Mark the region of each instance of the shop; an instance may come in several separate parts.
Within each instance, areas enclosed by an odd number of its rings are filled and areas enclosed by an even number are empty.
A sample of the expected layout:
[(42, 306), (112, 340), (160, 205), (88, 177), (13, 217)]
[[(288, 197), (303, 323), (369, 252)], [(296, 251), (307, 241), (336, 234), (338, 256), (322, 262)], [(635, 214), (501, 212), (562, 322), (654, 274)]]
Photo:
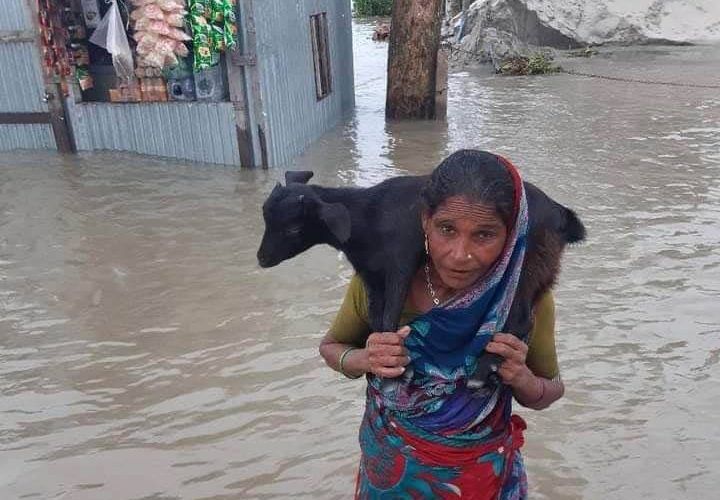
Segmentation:
[(198, 161), (248, 166), (271, 166), (285, 164), (331, 126), (335, 125), (353, 106), (351, 25), (349, 1), (307, 0), (291, 7), (280, 0), (46, 0), (10, 0), (10, 17), (0, 21), (0, 62), (4, 68), (0, 90), (0, 149), (57, 147), (61, 151), (119, 150)]

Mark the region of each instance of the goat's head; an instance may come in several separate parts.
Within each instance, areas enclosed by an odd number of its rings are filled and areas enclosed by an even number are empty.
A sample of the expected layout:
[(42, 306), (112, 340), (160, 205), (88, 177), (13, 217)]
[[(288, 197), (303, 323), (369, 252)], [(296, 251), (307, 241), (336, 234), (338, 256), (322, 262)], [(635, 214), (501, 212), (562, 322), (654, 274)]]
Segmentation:
[(312, 187), (306, 184), (314, 173), (310, 171), (289, 171), (285, 173), (286, 186), (277, 184), (263, 205), (263, 215), (265, 223), (265, 230), (257, 256), (260, 267), (272, 267), (303, 252), (318, 243), (342, 244), (350, 237), (350, 217), (347, 208), (340, 203), (327, 203), (320, 198)]

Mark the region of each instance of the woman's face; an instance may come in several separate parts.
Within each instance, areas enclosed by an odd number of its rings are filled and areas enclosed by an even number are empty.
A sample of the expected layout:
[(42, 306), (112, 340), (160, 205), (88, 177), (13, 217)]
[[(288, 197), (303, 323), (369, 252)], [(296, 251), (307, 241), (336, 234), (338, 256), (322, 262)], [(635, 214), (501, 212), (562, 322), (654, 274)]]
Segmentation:
[(423, 215), (423, 226), (428, 237), (429, 249), (434, 268), (445, 286), (456, 290), (463, 289), (471, 285), (489, 271), (504, 249), (507, 236), (507, 229), (493, 207), (475, 202), (471, 202), (462, 196), (455, 196), (447, 199), (432, 216)]

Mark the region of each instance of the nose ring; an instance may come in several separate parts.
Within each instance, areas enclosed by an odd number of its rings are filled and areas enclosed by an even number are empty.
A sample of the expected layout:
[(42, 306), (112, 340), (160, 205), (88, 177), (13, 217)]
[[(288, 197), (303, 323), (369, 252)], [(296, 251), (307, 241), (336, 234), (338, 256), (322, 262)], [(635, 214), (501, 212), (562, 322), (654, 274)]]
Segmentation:
[(467, 259), (472, 259), (472, 255), (471, 254), (467, 254)]

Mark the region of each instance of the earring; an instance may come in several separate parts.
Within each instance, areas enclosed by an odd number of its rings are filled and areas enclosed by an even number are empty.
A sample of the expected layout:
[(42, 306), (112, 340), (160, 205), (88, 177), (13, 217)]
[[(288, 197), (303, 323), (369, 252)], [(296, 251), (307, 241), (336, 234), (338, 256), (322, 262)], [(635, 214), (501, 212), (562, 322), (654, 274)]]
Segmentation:
[(426, 255), (430, 256), (429, 255), (429, 243), (427, 233), (425, 233), (425, 237), (424, 242)]

